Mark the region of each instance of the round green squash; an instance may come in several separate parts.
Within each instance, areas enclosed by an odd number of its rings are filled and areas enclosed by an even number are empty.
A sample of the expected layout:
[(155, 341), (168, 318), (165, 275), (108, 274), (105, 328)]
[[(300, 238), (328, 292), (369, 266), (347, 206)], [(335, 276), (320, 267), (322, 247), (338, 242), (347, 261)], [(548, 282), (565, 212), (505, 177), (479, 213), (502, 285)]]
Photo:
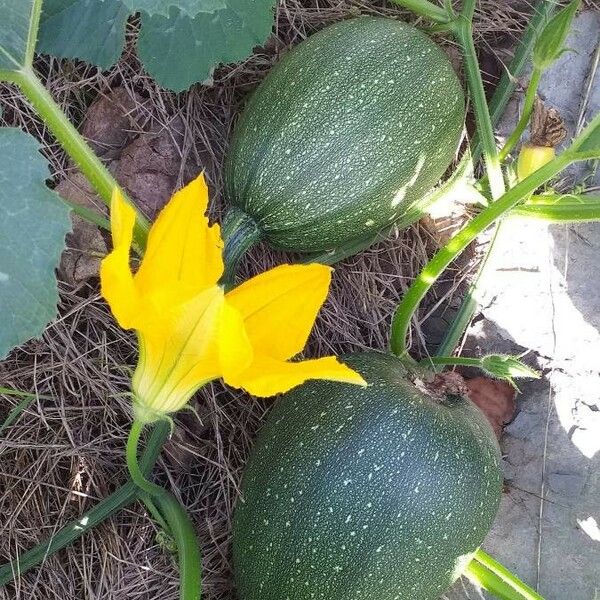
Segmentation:
[(330, 382), (310, 382), (279, 398), (260, 434), (245, 472), (233, 524), (233, 563), (239, 599), (243, 600), (432, 600), (439, 597), (459, 575), (487, 534), (498, 508), (502, 483), (499, 448), (492, 430), (482, 413), (466, 397), (427, 392), (427, 383), (408, 372), (400, 360), (390, 355), (371, 352), (349, 356), (345, 361), (360, 372), (370, 385), (366, 388)]
[(225, 165), (225, 183), (230, 202), (254, 222), (261, 236), (274, 247), (292, 251), (309, 252), (328, 250), (355, 239), (366, 238), (404, 216), (439, 180), (455, 156), (464, 122), (464, 97), (462, 88), (444, 52), (425, 34), (409, 24), (387, 18), (360, 17), (333, 24), (305, 40), (283, 57), (252, 95), (236, 127)]

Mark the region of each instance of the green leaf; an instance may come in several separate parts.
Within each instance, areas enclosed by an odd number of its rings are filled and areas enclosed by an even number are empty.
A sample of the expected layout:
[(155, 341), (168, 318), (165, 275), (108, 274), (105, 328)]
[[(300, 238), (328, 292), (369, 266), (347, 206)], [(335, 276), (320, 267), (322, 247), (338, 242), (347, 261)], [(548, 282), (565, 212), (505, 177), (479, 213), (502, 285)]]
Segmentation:
[(481, 358), (481, 368), (485, 373), (491, 377), (508, 381), (516, 388), (514, 381), (517, 378), (530, 378), (539, 379), (541, 375), (539, 372), (531, 368), (519, 360), (519, 358), (511, 355), (491, 354)]
[(272, 30), (274, 0), (236, 0), (235, 8), (229, 7), (210, 14), (199, 14), (193, 19), (172, 8), (169, 17), (142, 15), (142, 25), (137, 47), (138, 53), (148, 72), (161, 85), (175, 91), (181, 91), (190, 87), (193, 83), (209, 79), (216, 65), (241, 60), (250, 54), (253, 48), (263, 43)]
[(573, 160), (579, 160), (600, 159), (600, 113), (597, 113), (592, 119), (585, 128), (573, 142), (570, 148), (565, 151)]
[(0, 132), (0, 205), (0, 313), (2, 320), (0, 331), (0, 360), (14, 347), (33, 337), (39, 336), (48, 322), (55, 317), (58, 298), (56, 281), (54, 272), (63, 249), (65, 236), (71, 226), (68, 210), (55, 193), (46, 188), (45, 181), (49, 174), (47, 163), (39, 152), (39, 146), (34, 138), (14, 128), (2, 128)]
[(121, 54), (125, 40), (125, 30), (129, 12), (120, 0), (45, 0), (41, 20), (37, 51), (43, 53), (63, 58), (77, 58), (91, 63), (105, 69), (116, 63)]
[(0, 0), (0, 76), (5, 75), (1, 72), (11, 72), (30, 66), (32, 62), (41, 8), (41, 0)]
[[(45, 0), (38, 51), (62, 58), (76, 58), (85, 60), (102, 68), (107, 68), (118, 60), (123, 47), (127, 17), (131, 10), (141, 12), (142, 24), (138, 42), (138, 53), (148, 72), (164, 87), (179, 91), (189, 88), (192, 84), (209, 79), (217, 64), (237, 61), (247, 57), (254, 47), (262, 44), (271, 32), (276, 0), (173, 0), (167, 17), (166, 12), (169, 3), (162, 0)], [(188, 15), (192, 12), (196, 15), (194, 19)], [(0, 4), (12, 0), (0, 0)]]
[(542, 31), (534, 46), (532, 58), (534, 67), (542, 71), (548, 68), (562, 53), (566, 51), (565, 43), (571, 28), (572, 23), (581, 2), (581, 0), (572, 0), (567, 6), (556, 14), (546, 25)]
[(236, 6), (239, 0), (122, 0), (130, 12), (143, 12), (149, 15), (162, 15), (168, 18), (170, 9), (174, 8), (179, 10), (192, 18), (201, 13), (211, 13), (229, 6)]

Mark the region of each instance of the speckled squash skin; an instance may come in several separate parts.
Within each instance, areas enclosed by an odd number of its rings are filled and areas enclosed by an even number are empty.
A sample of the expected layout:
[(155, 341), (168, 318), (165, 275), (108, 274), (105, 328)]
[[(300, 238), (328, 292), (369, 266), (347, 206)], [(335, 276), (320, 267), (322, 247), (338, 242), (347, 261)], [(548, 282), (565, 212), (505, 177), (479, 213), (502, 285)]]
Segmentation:
[(279, 398), (258, 438), (243, 479), (242, 497), (235, 510), (233, 533), (233, 560), (239, 600), (432, 600), (439, 597), (459, 575), (463, 564), (482, 542), (496, 514), (501, 494), (500, 453), (494, 434), (482, 413), (467, 399), (454, 397), (442, 404), (423, 393), (407, 380), (403, 364), (393, 356), (372, 352), (349, 356), (345, 361), (360, 372), (370, 384), (367, 388), (329, 382), (311, 382)]
[(387, 18), (361, 17), (331, 25), (295, 47), (276, 65), (251, 97), (236, 127), (224, 169), (229, 200), (255, 220), (269, 244), (287, 250), (306, 252), (327, 250), (345, 242), (377, 232), (398, 219), (439, 181), (455, 156), (464, 121), (464, 97), (462, 88), (445, 54), (431, 39), (411, 25)]

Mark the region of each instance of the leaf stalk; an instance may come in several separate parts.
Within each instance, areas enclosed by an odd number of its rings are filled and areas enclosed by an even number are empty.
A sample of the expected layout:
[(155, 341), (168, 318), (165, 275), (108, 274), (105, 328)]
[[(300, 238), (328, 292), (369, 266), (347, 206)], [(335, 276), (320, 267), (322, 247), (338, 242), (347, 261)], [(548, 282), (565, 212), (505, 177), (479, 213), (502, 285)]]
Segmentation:
[[(105, 166), (95, 154), (54, 100), (41, 81), (31, 68), (26, 67), (21, 70), (9, 73), (3, 73), (5, 79), (17, 85), (69, 156), (79, 168), (108, 207), (110, 205), (113, 190), (120, 186)], [(136, 223), (134, 231), (134, 238), (136, 249), (140, 254), (144, 250), (149, 229), (149, 224), (145, 217), (136, 209)], [(124, 196), (134, 207), (134, 205), (124, 192)]]
[(464, 575), (476, 585), (490, 592), (501, 600), (545, 600), (540, 595), (515, 576), (507, 569), (479, 548), (475, 553), (473, 558), (467, 566)]

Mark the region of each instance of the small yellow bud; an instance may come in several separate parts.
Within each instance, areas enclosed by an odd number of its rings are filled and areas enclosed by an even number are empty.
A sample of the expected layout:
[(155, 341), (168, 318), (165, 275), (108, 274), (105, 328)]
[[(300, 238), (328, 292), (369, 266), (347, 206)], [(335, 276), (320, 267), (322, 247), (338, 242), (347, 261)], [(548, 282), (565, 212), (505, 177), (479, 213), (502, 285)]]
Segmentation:
[(538, 146), (525, 144), (521, 150), (518, 158), (517, 167), (517, 174), (520, 182), (536, 171), (551, 161), (555, 158), (555, 148), (547, 146)]

